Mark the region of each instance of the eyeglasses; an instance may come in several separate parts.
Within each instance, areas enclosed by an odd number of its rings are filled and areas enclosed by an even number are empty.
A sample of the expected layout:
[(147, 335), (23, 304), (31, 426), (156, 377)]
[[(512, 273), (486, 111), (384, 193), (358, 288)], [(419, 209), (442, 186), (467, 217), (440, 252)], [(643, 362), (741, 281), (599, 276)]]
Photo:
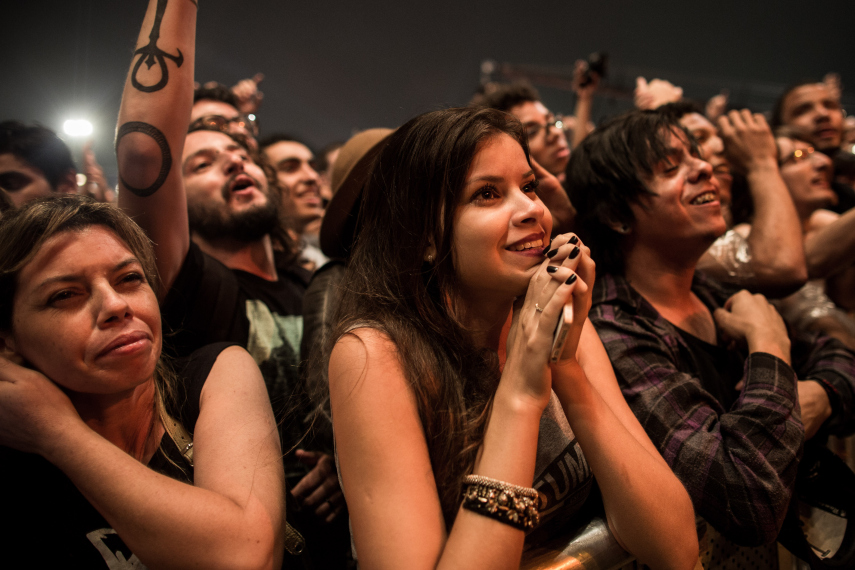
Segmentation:
[(528, 140), (532, 140), (539, 135), (545, 129), (545, 137), (548, 137), (550, 132), (550, 128), (555, 128), (562, 132), (564, 128), (564, 116), (557, 116), (543, 124), (535, 123), (528, 123), (524, 125), (526, 135)]
[(797, 163), (808, 159), (817, 151), (812, 147), (808, 147), (805, 149), (797, 149), (793, 151), (779, 161), (779, 165), (782, 166), (789, 163)]
[(230, 119), (219, 115), (210, 115), (201, 117), (191, 123), (189, 130), (214, 130), (226, 133), (230, 132), (230, 125), (233, 123), (249, 132), (253, 137), (258, 137), (258, 128), (257, 119), (254, 114), (241, 114)]

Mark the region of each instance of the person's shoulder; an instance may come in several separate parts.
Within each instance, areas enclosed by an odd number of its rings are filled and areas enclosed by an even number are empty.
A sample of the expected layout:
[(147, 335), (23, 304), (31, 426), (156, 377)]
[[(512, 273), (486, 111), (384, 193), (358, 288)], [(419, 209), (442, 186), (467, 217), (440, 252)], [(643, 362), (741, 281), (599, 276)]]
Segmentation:
[(826, 209), (819, 209), (812, 213), (808, 221), (806, 228), (806, 233), (808, 234), (821, 229), (836, 222), (840, 218), (840, 214)]
[(334, 351), (338, 350), (348, 354), (363, 353), (367, 356), (374, 355), (378, 356), (386, 354), (397, 354), (398, 349), (394, 342), (386, 332), (367, 323), (359, 323), (345, 333), (337, 340)]

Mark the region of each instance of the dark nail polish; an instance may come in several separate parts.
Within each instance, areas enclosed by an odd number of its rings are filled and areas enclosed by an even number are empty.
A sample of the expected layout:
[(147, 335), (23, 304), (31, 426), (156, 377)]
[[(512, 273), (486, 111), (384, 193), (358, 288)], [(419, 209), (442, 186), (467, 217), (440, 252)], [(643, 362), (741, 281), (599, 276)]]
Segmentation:
[(548, 251), (550, 251), (551, 245), (551, 240), (548, 245), (543, 249), (542, 254), (543, 255), (547, 254)]
[(577, 236), (573, 235), (569, 240), (569, 243), (574, 244), (578, 244), (579, 240)]
[(557, 254), (558, 250), (559, 249), (553, 249), (546, 253), (546, 255), (548, 258), (552, 258)]
[(578, 256), (580, 252), (580, 249), (577, 245), (571, 252), (568, 257), (570, 259), (574, 259)]
[(576, 281), (577, 277), (577, 275), (576, 274), (572, 274), (565, 282), (565, 284), (569, 285), (574, 283)]
[(554, 266), (551, 265), (547, 266), (546, 271), (551, 274), (553, 274), (558, 271), (558, 266)]

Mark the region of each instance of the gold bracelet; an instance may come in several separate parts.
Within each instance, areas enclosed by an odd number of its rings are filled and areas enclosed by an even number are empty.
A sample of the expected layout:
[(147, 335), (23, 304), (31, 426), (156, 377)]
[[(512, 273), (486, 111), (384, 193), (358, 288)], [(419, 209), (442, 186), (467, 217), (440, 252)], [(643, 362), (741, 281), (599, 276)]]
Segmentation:
[(539, 524), (538, 506), (539, 502), (539, 495), (535, 489), (514, 485), (490, 478), (477, 475), (469, 475), (464, 478), (463, 508), (494, 519), (522, 530), (532, 530)]

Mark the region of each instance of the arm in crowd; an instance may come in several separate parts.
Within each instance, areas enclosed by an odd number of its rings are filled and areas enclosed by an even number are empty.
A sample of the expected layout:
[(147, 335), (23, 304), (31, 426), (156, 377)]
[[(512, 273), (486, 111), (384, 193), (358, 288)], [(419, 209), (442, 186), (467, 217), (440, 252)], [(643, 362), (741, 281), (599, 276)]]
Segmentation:
[(804, 240), (808, 271), (811, 278), (827, 278), (827, 293), (838, 305), (848, 310), (855, 309), (855, 300), (852, 287), (855, 286), (855, 208), (841, 215), (825, 210), (819, 210), (811, 216)]
[(581, 84), (589, 65), (583, 60), (577, 60), (574, 69), (574, 89), (577, 99), (574, 113), (575, 119), (575, 127), (573, 131), (573, 137), (570, 143), (570, 148), (575, 149), (588, 134), (588, 125), (591, 119), (594, 94), (599, 84), (600, 78), (598, 74), (594, 73), (590, 73), (590, 82), (586, 85)]
[(584, 451), (601, 491), (609, 528), (622, 547), (633, 554), (640, 560), (654, 568), (689, 567), (697, 560), (697, 536), (694, 524), (694, 509), (688, 493), (654, 445), (629, 407), (620, 390), (609, 358), (591, 322), (586, 321), (578, 349), (578, 361), (588, 382), (575, 382), (558, 367), (553, 367), (553, 388), (559, 398), (572, 429)]
[(855, 310), (855, 235), (855, 208), (841, 215), (827, 210), (819, 210), (811, 216), (805, 236), (805, 247), (808, 269), (811, 278), (826, 278), (826, 293), (837, 305), (847, 310)]
[(284, 475), (275, 423), (261, 375), (248, 353), (233, 346), (219, 355), (207, 378), (201, 394), (198, 419), (193, 433), (194, 453), (193, 486), (158, 473), (89, 427), (60, 388), (41, 374), (0, 357), (0, 377), (4, 402), (0, 431), (6, 444), (29, 453), (37, 453), (62, 470), (142, 562), (153, 568), (279, 568), (284, 547)]
[(736, 403), (728, 410), (723, 409), (715, 397), (703, 388), (698, 378), (680, 366), (680, 349), (675, 334), (660, 330), (645, 319), (627, 315), (612, 307), (594, 307), (592, 319), (612, 362), (626, 400), (655, 445), (687, 489), (697, 512), (725, 536), (736, 543), (756, 545), (774, 542), (787, 511), (799, 461), (804, 434), (798, 410), (795, 373), (786, 361), (758, 350), (750, 354), (745, 364), (744, 387)]
[(538, 183), (537, 194), (553, 216), (553, 236), (571, 231), (576, 215), (576, 210), (570, 201), (567, 193), (557, 178), (545, 169), (532, 157), (530, 161)]
[[(839, 341), (829, 336), (820, 336), (815, 333), (800, 333), (793, 337), (793, 366), (799, 377), (799, 395), (807, 438), (811, 437), (821, 429), (825, 432), (835, 435), (844, 436), (855, 432), (855, 355)], [(821, 390), (815, 391), (818, 386)]]
[(196, 3), (192, 0), (151, 0), (139, 36), (133, 62), (125, 84), (119, 116), (116, 141), (120, 186), (119, 204), (146, 232), (154, 243), (158, 268), (162, 282), (161, 294), (168, 290), (178, 273), (189, 248), (190, 239), (181, 164), (183, 149), (192, 106), (195, 45)]
[[(725, 152), (734, 169), (745, 174), (755, 209), (754, 219), (750, 227), (742, 226), (736, 228), (747, 240), (750, 256), (748, 264), (753, 277), (751, 281), (752, 290), (775, 297), (792, 293), (807, 282), (807, 274), (800, 222), (793, 202), (778, 169), (776, 144), (766, 120), (762, 115), (744, 111), (733, 111), (719, 118), (718, 125), (725, 144)], [(700, 260), (698, 266), (717, 279), (729, 281), (725, 268), (707, 253)]]

